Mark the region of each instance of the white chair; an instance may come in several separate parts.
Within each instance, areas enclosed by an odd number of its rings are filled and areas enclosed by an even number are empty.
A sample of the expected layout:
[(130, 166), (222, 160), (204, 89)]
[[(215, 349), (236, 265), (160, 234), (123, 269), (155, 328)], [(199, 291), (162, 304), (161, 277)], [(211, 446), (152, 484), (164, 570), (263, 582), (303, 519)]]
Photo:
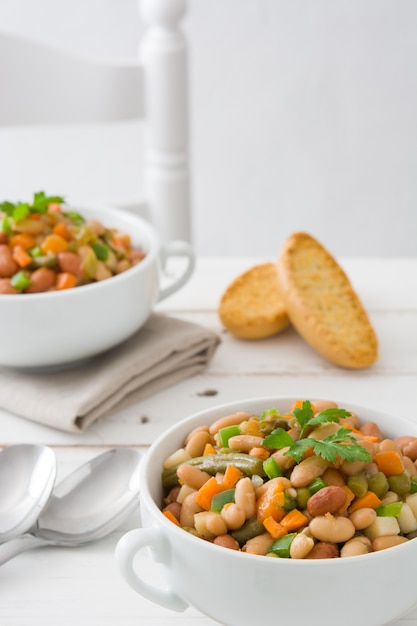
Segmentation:
[[(0, 32), (0, 196), (7, 176), (13, 176), (14, 187), (22, 197), (0, 199), (27, 200), (27, 194), (43, 189), (48, 193), (81, 198), (135, 211), (149, 218), (155, 225), (163, 243), (177, 239), (191, 241), (189, 197), (187, 77), (187, 45), (179, 26), (186, 9), (186, 0), (140, 0), (139, 5), (142, 18), (146, 23), (145, 35), (140, 44), (137, 64), (114, 63), (80, 56)], [(121, 149), (114, 138), (119, 132), (129, 137), (131, 160)], [(55, 145), (56, 129), (65, 126), (65, 146)], [(46, 139), (39, 139), (37, 146), (28, 146), (29, 138), (37, 137), (40, 125)], [(88, 144), (94, 144), (98, 164), (87, 153)]]

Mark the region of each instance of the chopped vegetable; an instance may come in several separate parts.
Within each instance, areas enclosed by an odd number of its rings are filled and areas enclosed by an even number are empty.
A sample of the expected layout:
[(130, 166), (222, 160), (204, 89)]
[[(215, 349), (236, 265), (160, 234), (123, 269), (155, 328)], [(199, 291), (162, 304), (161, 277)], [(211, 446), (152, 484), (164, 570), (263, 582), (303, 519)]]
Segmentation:
[(373, 459), (377, 466), (379, 470), (385, 474), (385, 476), (389, 476), (401, 474), (404, 472), (404, 466), (402, 462), (400, 454), (394, 450), (388, 450), (386, 451), (381, 451), (376, 453)]
[(11, 285), (17, 289), (21, 291), (22, 291), (27, 288), (30, 284), (30, 279), (27, 274), (23, 271), (18, 272), (12, 276), (11, 281)]
[[(87, 220), (77, 212), (62, 210), (63, 197), (56, 195), (48, 195), (41, 191), (34, 194), (31, 202), (16, 202), (5, 201), (0, 203), (0, 224), (2, 245), (6, 245), (10, 249), (5, 252), (19, 268), (25, 269), (26, 278), (21, 283), (18, 276), (18, 292), (35, 293), (73, 288), (108, 279), (129, 269), (140, 262), (146, 256), (142, 250), (132, 248), (130, 235), (115, 228), (106, 227), (96, 220)], [(55, 273), (55, 279), (42, 282), (35, 278), (29, 289), (23, 286), (39, 268), (51, 268)], [(10, 280), (11, 269), (3, 269), (0, 278)], [(3, 296), (17, 291), (4, 289)], [(77, 256), (74, 260), (64, 254), (68, 252)], [(117, 246), (112, 248), (109, 241), (117, 241)], [(57, 278), (59, 273), (66, 275)]]
[(270, 552), (274, 553), (278, 556), (282, 558), (290, 558), (290, 550), (291, 544), (297, 534), (298, 533), (290, 533), (274, 541), (270, 548)]

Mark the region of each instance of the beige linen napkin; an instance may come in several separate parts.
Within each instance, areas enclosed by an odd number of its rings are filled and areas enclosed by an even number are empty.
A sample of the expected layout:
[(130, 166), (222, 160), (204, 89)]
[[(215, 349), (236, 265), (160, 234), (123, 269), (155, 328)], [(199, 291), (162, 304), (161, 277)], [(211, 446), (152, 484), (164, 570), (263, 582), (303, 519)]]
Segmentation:
[(81, 432), (132, 392), (136, 391), (135, 398), (145, 397), (190, 376), (204, 369), (212, 357), (220, 339), (215, 333), (201, 326), (159, 314), (154, 314), (134, 336), (119, 346), (75, 368), (44, 373), (28, 373), (19, 371), (0, 369), (0, 407), (14, 414), (69, 432)]

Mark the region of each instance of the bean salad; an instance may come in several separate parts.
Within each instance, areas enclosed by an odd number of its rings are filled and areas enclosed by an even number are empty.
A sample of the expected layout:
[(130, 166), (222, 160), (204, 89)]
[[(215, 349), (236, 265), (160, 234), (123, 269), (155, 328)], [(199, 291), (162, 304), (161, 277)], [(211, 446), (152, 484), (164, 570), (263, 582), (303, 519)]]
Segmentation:
[(181, 447), (164, 460), (162, 471), (163, 496), (162, 512), (171, 522), (202, 539), (226, 548), (269, 557), (299, 559), (344, 558), (386, 549), (417, 538), (417, 437), (405, 435), (392, 439), (384, 437), (377, 423), (361, 421), (359, 416), (329, 401), (299, 400), (284, 413), (268, 408), (261, 415), (239, 412), (222, 417), (211, 424), (198, 427), (188, 434)]
[(7, 201), (0, 203), (0, 294), (23, 294), (63, 290), (81, 286), (110, 278), (129, 269), (145, 258), (144, 251), (133, 248), (129, 234), (121, 232), (96, 220), (88, 219), (66, 207), (62, 196), (48, 196), (43, 192), (37, 192), (30, 203), (12, 203)]

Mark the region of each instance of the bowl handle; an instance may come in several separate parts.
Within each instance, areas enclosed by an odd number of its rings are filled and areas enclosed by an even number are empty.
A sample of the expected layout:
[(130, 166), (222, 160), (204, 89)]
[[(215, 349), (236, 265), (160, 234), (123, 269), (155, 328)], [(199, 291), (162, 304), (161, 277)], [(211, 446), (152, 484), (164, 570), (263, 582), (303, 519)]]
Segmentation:
[(175, 292), (186, 283), (194, 271), (195, 265), (195, 254), (191, 245), (184, 241), (174, 241), (162, 246), (160, 253), (160, 260), (163, 271), (170, 256), (186, 257), (188, 260), (187, 266), (181, 275), (171, 284), (166, 287), (160, 289), (158, 300), (158, 302), (164, 299)]
[[(169, 571), (170, 549), (169, 543), (158, 528), (141, 528), (127, 532), (119, 541), (116, 547), (115, 556), (121, 574), (132, 588), (147, 599), (164, 607), (178, 612), (183, 611), (189, 607), (188, 603), (175, 593), (174, 589), (162, 589), (148, 583), (137, 573), (133, 565), (135, 557), (142, 548), (148, 547), (152, 549), (152, 555), (157, 562), (162, 564), (168, 573)], [(146, 570), (144, 574), (146, 577)]]

